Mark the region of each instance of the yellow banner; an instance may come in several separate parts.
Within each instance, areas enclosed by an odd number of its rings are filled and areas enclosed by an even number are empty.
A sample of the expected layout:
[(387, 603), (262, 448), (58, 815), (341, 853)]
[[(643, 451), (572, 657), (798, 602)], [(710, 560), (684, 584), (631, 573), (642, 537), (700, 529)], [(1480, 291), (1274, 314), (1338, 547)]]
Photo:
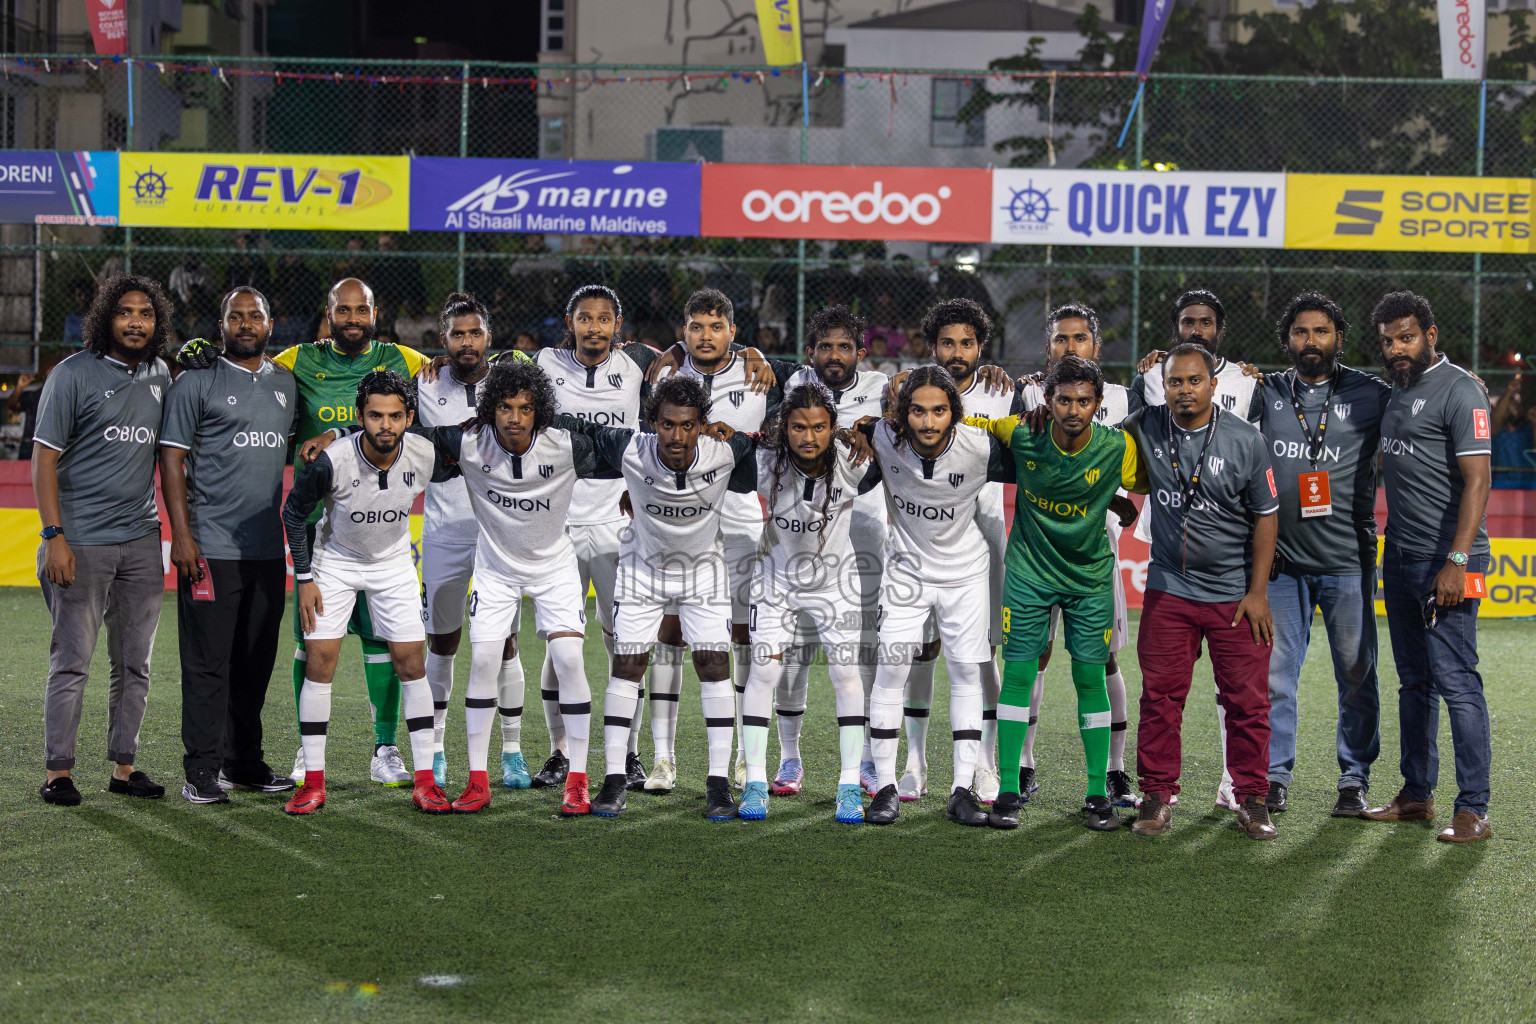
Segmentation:
[(756, 0), (757, 17), (763, 42), (765, 63), (769, 65), (790, 65), (803, 63), (799, 0)]
[(226, 228), (298, 228), (344, 230), (407, 230), (409, 222), (409, 161), (408, 157), (126, 152), (119, 155), (120, 221), (123, 225)]
[(1528, 253), (1533, 251), (1533, 180), (1524, 178), (1372, 176), (1288, 174), (1286, 192), (1286, 248), (1406, 251)]
[[(1495, 537), (1490, 539), (1491, 549), (1490, 565), (1485, 580), (1489, 596), (1482, 600), (1478, 612), (1479, 618), (1501, 618), (1536, 617), (1536, 539)], [(1375, 609), (1378, 615), (1385, 615), (1385, 607), (1379, 585)], [(1378, 556), (1384, 546), (1385, 538), (1378, 538)]]

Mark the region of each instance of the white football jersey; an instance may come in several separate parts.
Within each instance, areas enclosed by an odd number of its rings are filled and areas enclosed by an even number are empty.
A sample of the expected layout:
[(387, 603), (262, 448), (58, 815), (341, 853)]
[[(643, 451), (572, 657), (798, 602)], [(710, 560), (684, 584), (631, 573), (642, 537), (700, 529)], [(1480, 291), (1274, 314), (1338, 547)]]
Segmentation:
[[(761, 567), (781, 588), (792, 590), (822, 590), (839, 586), (839, 580), (851, 580), (856, 570), (849, 533), (852, 508), (862, 489), (878, 494), (879, 469), (877, 463), (854, 467), (846, 444), (836, 444), (832, 478), (804, 476), (789, 458), (776, 480), (774, 467), (780, 453), (759, 448), (756, 453), (757, 491), (766, 501), (768, 512), (759, 552)], [(856, 588), (842, 587), (844, 593), (857, 593)]]
[[(693, 463), (683, 472), (672, 471), (660, 461), (657, 435), (635, 432), (622, 456), (622, 470), (634, 515), (633, 527), (625, 532), (620, 551), (620, 561), (645, 563), (653, 572), (680, 577), (708, 557), (723, 558), (719, 527), (724, 498), (736, 463), (754, 448), (753, 441), (744, 434), (736, 434), (729, 443), (701, 435)], [(756, 505), (756, 494), (746, 495)]]
[[(840, 428), (851, 429), (858, 420), (867, 416), (880, 417), (882, 413), (882, 402), (889, 383), (889, 377), (881, 372), (869, 369), (858, 369), (846, 388), (832, 391)], [(885, 516), (884, 497), (876, 488), (856, 498), (854, 507), (860, 515), (867, 515), (883, 522)], [(823, 383), (811, 366), (804, 366), (783, 385), (786, 397), (795, 387), (805, 383)]]
[[(645, 371), (623, 350), (612, 350), (604, 362), (589, 367), (579, 361), (573, 349), (545, 348), (535, 354), (534, 361), (549, 375), (556, 394), (558, 411), (604, 426), (639, 430), (641, 417), (641, 388)], [(618, 505), (624, 488), (621, 480), (582, 479), (577, 482), (571, 501), (568, 522), (573, 525), (586, 525), (621, 521), (625, 518)]]
[[(432, 383), (419, 376), (417, 380), (417, 420), (423, 427), (456, 426), (475, 415), (477, 402), (485, 377), (477, 384), (465, 384), (456, 379), (448, 369), (444, 369)], [(468, 490), (463, 480), (455, 479), (428, 485), (424, 502), (423, 536), (441, 533), (473, 543), (476, 530)]]
[(884, 479), (890, 527), (886, 571), (888, 580), (893, 571), (918, 585), (955, 586), (989, 575), (989, 549), (977, 520), (978, 500), (995, 468), (1000, 475), (1004, 457), (1011, 458), (985, 431), (962, 424), (956, 426), (948, 447), (934, 460), (923, 459), (907, 443), (898, 448), (893, 424), (884, 420), (874, 427), (873, 445)]
[[(411, 556), (410, 507), (432, 479), (438, 460), (434, 444), (423, 436), (408, 433), (402, 436), (400, 453), (388, 470), (378, 470), (364, 458), (360, 447), (365, 436), (359, 432), (332, 443), (300, 476), (312, 481), (295, 484), (294, 493), (319, 499), (325, 510), (317, 525), (310, 561), (313, 565), (327, 564), (376, 566), (380, 562), (399, 559), (409, 565)], [(295, 534), (287, 504), (283, 515), (292, 549)], [(306, 579), (308, 566), (301, 567), (296, 557), (295, 578)]]
[[(978, 522), (993, 558), (1000, 559), (1004, 557), (1008, 528), (1003, 484), (993, 483), (983, 488), (978, 496)], [(987, 389), (980, 376), (975, 375), (969, 388), (960, 394), (964, 416), (983, 416), (989, 418), (1004, 418), (1011, 414), (1019, 397), (1016, 390), (1005, 392)]]
[[(717, 372), (708, 375), (696, 369), (690, 355), (675, 372), (680, 375), (693, 377), (702, 381), (712, 402), (709, 421), (724, 423), (739, 432), (760, 432), (767, 413), (768, 393), (753, 393), (747, 384), (745, 361), (738, 353), (733, 353), (728, 362)], [(756, 494), (727, 493), (722, 496), (731, 521), (742, 523), (762, 520), (763, 513), (761, 504)], [(671, 375), (671, 371), (661, 373), (659, 380)]]
[[(1246, 375), (1240, 363), (1218, 357), (1215, 372), (1215, 397), (1221, 404), (1224, 411), (1232, 412), (1242, 418), (1247, 419), (1256, 389), (1262, 386), (1261, 378)], [(1166, 404), (1162, 363), (1147, 373), (1142, 375), (1144, 403), (1149, 406)]]
[[(1104, 386), (1104, 395), (1094, 420), (1104, 426), (1118, 427), (1128, 414), (1129, 389), (1123, 385), (1106, 382)], [(1042, 385), (1031, 380), (1026, 383), (1022, 389), (1024, 412), (1031, 411), (1046, 404)]]

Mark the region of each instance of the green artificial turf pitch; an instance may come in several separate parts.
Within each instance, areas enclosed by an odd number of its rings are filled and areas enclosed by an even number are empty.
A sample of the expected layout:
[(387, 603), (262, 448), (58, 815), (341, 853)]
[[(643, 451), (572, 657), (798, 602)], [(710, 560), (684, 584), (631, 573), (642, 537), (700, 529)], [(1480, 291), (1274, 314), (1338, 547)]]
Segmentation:
[[(1200, 662), (1186, 725), (1185, 794), (1166, 838), (1092, 833), (1080, 826), (1081, 760), (1066, 664), (1050, 672), (1039, 752), (1042, 786), (1016, 833), (960, 828), (942, 817), (950, 758), (942, 670), (930, 741), (933, 793), (890, 828), (835, 825), (836, 737), (830, 688), (818, 669), (803, 741), (808, 785), (797, 798), (773, 798), (766, 823), (708, 823), (701, 816), (705, 752), (697, 685), (687, 670), (679, 731), (680, 789), (667, 797), (633, 794), (621, 820), (557, 818), (557, 792), (495, 790), (492, 808), (476, 816), (427, 817), (412, 810), (408, 792), (368, 782), (369, 721), (356, 643), (347, 643), (338, 673), (328, 755), (329, 805), (304, 820), (281, 814), (282, 795), (236, 794), (233, 804), (197, 808), (181, 800), (175, 599), (164, 602), (139, 763), (170, 790), (156, 803), (109, 795), (104, 784), (105, 643), (97, 648), (80, 736), (82, 807), (62, 810), (41, 803), (42, 700), (50, 631), (37, 591), (0, 590), (0, 616), (10, 634), (0, 675), (0, 934), (0, 1021), (526, 1021), (542, 1020), (1347, 1021), (1528, 1020), (1536, 1017), (1536, 885), (1528, 802), (1536, 724), (1536, 630), (1530, 622), (1484, 621), (1480, 648), (1494, 726), (1493, 841), (1462, 847), (1433, 842), (1434, 824), (1329, 819), (1335, 786), (1333, 684), (1320, 622), (1302, 686), (1299, 773), (1274, 843), (1247, 841), (1211, 806), (1219, 765), (1209, 661)], [(267, 757), (286, 771), (296, 745), (286, 638), (267, 701)], [(1385, 800), (1398, 788), (1395, 680), (1382, 621), (1384, 720), (1375, 796)], [(529, 677), (523, 745), (535, 768), (548, 751), (536, 683), (540, 652), (525, 613), (524, 648)], [(459, 658), (448, 748), (455, 796), (464, 779), (462, 700), (468, 644)], [(1455, 792), (1449, 735), (1442, 714), (1440, 822), (1447, 822)], [(600, 643), (588, 641), (588, 672), (598, 701), (607, 680)], [(601, 779), (601, 713), (594, 713), (593, 775)], [(1129, 656), (1133, 745), (1139, 676)]]

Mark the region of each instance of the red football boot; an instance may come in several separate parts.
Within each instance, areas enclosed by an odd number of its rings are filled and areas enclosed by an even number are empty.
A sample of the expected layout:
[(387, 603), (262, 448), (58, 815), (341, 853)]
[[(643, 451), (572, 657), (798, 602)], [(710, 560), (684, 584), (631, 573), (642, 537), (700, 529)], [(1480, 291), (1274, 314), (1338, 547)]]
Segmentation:
[(444, 814), (451, 813), (452, 807), (444, 792), (436, 783), (431, 769), (415, 771), (412, 799), (415, 806), (424, 813), (435, 814)]
[(460, 797), (451, 804), (453, 813), (475, 813), (489, 806), (491, 797), (487, 771), (470, 771), (467, 785)]
[(323, 771), (307, 771), (304, 782), (284, 806), (282, 810), (292, 815), (301, 815), (313, 813), (323, 806), (326, 800)]
[(586, 774), (573, 772), (567, 775), (563, 799), (558, 812), (562, 816), (577, 816), (590, 814), (591, 808), (588, 790), (588, 780)]

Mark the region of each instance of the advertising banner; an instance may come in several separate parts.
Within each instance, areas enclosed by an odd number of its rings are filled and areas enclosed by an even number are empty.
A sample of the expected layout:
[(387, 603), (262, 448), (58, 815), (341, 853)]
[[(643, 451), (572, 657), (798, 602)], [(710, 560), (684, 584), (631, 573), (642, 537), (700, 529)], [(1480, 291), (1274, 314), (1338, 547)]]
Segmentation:
[(1000, 169), (993, 172), (990, 241), (1001, 244), (1141, 246), (1223, 248), (1281, 248), (1284, 243), (1288, 184), (1284, 174), (1254, 173)]
[(118, 154), (113, 152), (73, 151), (8, 151), (0, 154), (0, 223), (114, 225), (118, 224)]
[(95, 53), (99, 55), (122, 55), (128, 52), (127, 39), (128, 27), (127, 0), (86, 0), (87, 14)]
[(700, 169), (698, 163), (626, 163), (464, 158), (413, 158), (411, 171), (410, 230), (635, 235), (698, 235), (700, 215)]
[(1287, 175), (1290, 200), (1286, 220), (1286, 248), (1409, 251), (1528, 253), (1532, 251), (1533, 180), (1522, 178), (1320, 175)]
[(991, 171), (978, 169), (796, 165), (710, 164), (703, 165), (701, 234), (711, 237), (735, 237), (984, 242), (989, 236), (987, 204)]
[(1441, 56), (1442, 78), (1479, 80), (1485, 77), (1485, 61), (1487, 25), (1485, 0), (1437, 0), (1437, 11)]
[(764, 63), (775, 66), (802, 63), (802, 48), (799, 0), (756, 0), (755, 7), (763, 45)]
[(121, 224), (136, 226), (266, 229), (403, 230), (408, 226), (410, 161), (408, 157), (140, 152), (124, 152), (119, 161)]

